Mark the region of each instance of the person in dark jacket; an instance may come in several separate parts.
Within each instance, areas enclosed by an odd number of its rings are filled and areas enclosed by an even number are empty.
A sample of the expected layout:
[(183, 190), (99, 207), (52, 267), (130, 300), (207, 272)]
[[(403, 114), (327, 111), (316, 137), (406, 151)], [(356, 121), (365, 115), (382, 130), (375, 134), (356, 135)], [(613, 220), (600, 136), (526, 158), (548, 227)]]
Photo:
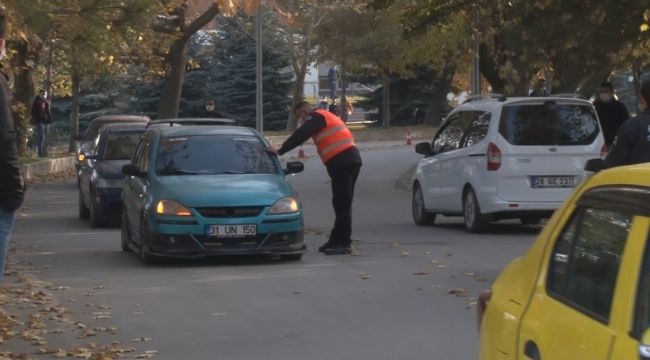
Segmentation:
[(52, 121), (49, 103), (47, 100), (47, 93), (45, 90), (41, 90), (34, 100), (32, 106), (31, 114), (33, 123), (37, 128), (38, 140), (37, 138), (38, 156), (41, 157), (47, 157), (47, 135), (49, 131), (49, 126)]
[(339, 117), (322, 109), (314, 110), (308, 102), (303, 101), (294, 108), (294, 114), (303, 121), (303, 125), (294, 132), (283, 144), (277, 152), (282, 155), (299, 146), (311, 137), (316, 145), (320, 157), (326, 167), (331, 180), (331, 187), (333, 196), (332, 203), (336, 218), (327, 243), (319, 247), (319, 251), (329, 255), (349, 254), (351, 250), (352, 216), (352, 206), (355, 186), (359, 175), (362, 164), (360, 153), (354, 142), (352, 134), (347, 127)]
[[(7, 251), (15, 218), (15, 213), (22, 203), (25, 189), (18, 160), (17, 141), (11, 110), (11, 93), (6, 77), (3, 72), (0, 76), (0, 285), (2, 282)], [(8, 18), (5, 12), (0, 8), (0, 59), (5, 56), (5, 39)]]
[(614, 95), (614, 90), (612, 84), (608, 82), (601, 83), (598, 96), (594, 103), (594, 104), (603, 132), (606, 144), (609, 148), (612, 144), (621, 125), (630, 117), (625, 105), (617, 100)]
[(641, 91), (639, 98), (639, 104), (640, 114), (634, 118), (628, 120), (621, 125), (615, 138), (611, 149), (605, 160), (605, 167), (609, 168), (619, 166), (646, 163), (650, 162), (650, 109), (647, 104), (650, 104), (650, 80), (642, 84)]
[(332, 98), (332, 102), (329, 106), (328, 111), (333, 114), (337, 116), (340, 116), (339, 107), (337, 103), (336, 98)]

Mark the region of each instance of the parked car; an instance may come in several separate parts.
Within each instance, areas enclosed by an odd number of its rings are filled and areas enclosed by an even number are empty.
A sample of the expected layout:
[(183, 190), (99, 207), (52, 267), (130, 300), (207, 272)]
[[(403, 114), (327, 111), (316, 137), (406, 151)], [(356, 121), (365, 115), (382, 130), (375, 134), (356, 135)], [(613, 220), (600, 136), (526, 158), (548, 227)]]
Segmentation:
[(606, 149), (596, 112), (589, 101), (573, 98), (501, 98), (465, 102), (449, 114), (437, 132), (432, 142), (416, 144), (416, 151), (425, 156), (418, 164), (413, 185), (412, 208), (414, 222), (419, 225), (432, 225), (437, 215), (463, 216), (466, 230), (470, 232), (480, 232), (488, 222), (506, 219), (520, 219), (525, 224), (536, 224), (543, 218), (548, 218), (587, 176), (583, 168), (587, 160), (605, 155)]
[(104, 126), (111, 123), (137, 123), (146, 124), (151, 120), (145, 116), (121, 115), (104, 115), (92, 120), (84, 134), (79, 134), (75, 136), (75, 140), (79, 141), (75, 155), (75, 166), (76, 170), (80, 169), (81, 165), (85, 158), (85, 154), (92, 151), (92, 147), (94, 144), (100, 129)]
[(170, 121), (167, 125), (158, 123), (148, 129), (137, 148), (132, 162), (122, 168), (126, 177), (123, 195), (122, 250), (135, 250), (146, 265), (161, 257), (196, 258), (213, 255), (273, 254), (288, 260), (300, 260), (305, 250), (302, 209), (295, 192), (287, 180), (285, 175), (301, 172), (304, 164), (290, 161), (284, 171), (276, 155), (268, 152), (269, 144), (263, 136), (253, 129), (219, 123), (212, 125), (195, 125), (190, 121), (178, 126), (182, 121)]
[(599, 173), (581, 185), (566, 203), (556, 212), (527, 253), (507, 266), (501, 273), (488, 292), (481, 294), (479, 304), (480, 344), (480, 360), (511, 359), (542, 359), (565, 360), (585, 359), (602, 360), (629, 359), (650, 359), (650, 164), (633, 166), (617, 168)]
[(92, 151), (84, 154), (84, 160), (78, 172), (79, 206), (79, 217), (84, 220), (89, 218), (93, 227), (105, 226), (112, 220), (120, 220), (121, 202), (121, 195), (124, 183), (124, 176), (121, 171), (122, 166), (130, 162), (136, 146), (145, 130), (145, 124), (139, 123), (110, 123), (100, 129)]

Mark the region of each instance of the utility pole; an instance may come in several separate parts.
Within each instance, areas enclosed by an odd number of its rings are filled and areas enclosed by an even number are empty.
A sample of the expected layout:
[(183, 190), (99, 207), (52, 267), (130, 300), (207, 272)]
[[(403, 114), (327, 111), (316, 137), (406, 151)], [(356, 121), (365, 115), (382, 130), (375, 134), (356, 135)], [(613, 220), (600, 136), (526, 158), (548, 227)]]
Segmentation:
[(481, 95), (481, 78), (479, 62), (480, 63), (479, 47), (480, 43), (479, 38), (479, 9), (478, 5), (474, 5), (474, 17), (475, 15), (473, 32), (474, 50), (471, 85), (472, 85), (472, 96)]
[(259, 132), (263, 132), (263, 61), (262, 54), (263, 56), (262, 47), (262, 20), (261, 1), (259, 1), (256, 13), (256, 128)]

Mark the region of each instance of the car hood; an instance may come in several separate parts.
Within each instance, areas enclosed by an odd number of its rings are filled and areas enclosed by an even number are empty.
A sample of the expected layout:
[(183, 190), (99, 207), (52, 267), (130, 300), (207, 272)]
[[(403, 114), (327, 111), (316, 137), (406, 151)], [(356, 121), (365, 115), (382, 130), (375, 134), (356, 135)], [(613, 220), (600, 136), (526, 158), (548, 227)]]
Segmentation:
[(284, 176), (277, 174), (251, 174), (235, 175), (230, 174), (226, 175), (199, 175), (161, 176), (156, 179), (161, 185), (156, 194), (158, 198), (178, 201), (189, 207), (249, 206), (270, 206), (279, 199), (293, 194), (292, 189)]
[(96, 171), (100, 177), (105, 178), (116, 179), (120, 179), (124, 177), (122, 171), (122, 167), (130, 162), (130, 160), (107, 160), (105, 161), (96, 161), (94, 166)]

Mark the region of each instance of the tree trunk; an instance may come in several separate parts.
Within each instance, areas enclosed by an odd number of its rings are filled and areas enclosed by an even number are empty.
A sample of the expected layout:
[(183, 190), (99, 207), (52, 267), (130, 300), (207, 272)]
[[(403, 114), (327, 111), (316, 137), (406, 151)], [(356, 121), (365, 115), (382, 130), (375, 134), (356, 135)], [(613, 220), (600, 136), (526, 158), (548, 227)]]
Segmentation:
[(641, 77), (642, 73), (640, 64), (636, 61), (633, 65), (632, 71), (633, 75), (633, 82), (635, 91), (634, 94), (637, 101), (636, 104), (636, 109), (637, 113), (641, 113), (641, 111), (638, 104), (638, 97), (640, 93), (641, 89)]
[(387, 75), (383, 77), (382, 101), (382, 124), (383, 128), (389, 128), (390, 126), (390, 76)]
[(479, 52), (480, 56), (479, 65), (481, 75), (489, 82), (493, 93), (503, 94), (505, 93), (506, 83), (500, 76), (499, 67), (500, 65), (495, 62), (491, 53), (489, 49), (484, 43), (479, 46)]
[(299, 75), (301, 74), (296, 74), (296, 79), (294, 82), (292, 90), (292, 99), (291, 108), (289, 112), (289, 116), (286, 129), (289, 131), (294, 131), (297, 127), (297, 119), (293, 110), (297, 104), (303, 100), (304, 94), (305, 74)]
[(158, 119), (166, 119), (178, 117), (180, 101), (182, 93), (182, 86), (185, 74), (186, 58), (186, 47), (187, 39), (183, 38), (179, 38), (173, 42), (168, 57), (167, 62), (170, 67), (169, 72), (164, 81), (160, 106), (158, 114)]
[(80, 76), (77, 74), (73, 74), (72, 79), (72, 103), (70, 119), (70, 133), (69, 148), (69, 152), (74, 152), (76, 148), (74, 137), (79, 131), (79, 113), (80, 91)]
[(455, 73), (455, 66), (447, 64), (443, 69), (438, 78), (434, 82), (432, 87), (433, 91), (424, 121), (425, 125), (436, 126), (440, 125), (443, 116), (447, 106), (447, 95), (450, 91), (453, 80), (453, 77)]
[(16, 41), (12, 44), (16, 54), (12, 60), (12, 64), (14, 68), (18, 68), (19, 70), (14, 79), (14, 97), (18, 105), (18, 114), (16, 114), (15, 125), (17, 136), (19, 154), (24, 155), (26, 151), (27, 130), (30, 122), (31, 106), (32, 101), (35, 95), (34, 72), (34, 65), (37, 60), (38, 54), (29, 51), (30, 46), (27, 40), (21, 39)]
[(342, 121), (343, 120), (346, 124), (348, 119), (348, 115), (346, 110), (347, 94), (347, 85), (348, 87), (347, 78), (345, 63), (341, 63), (340, 76), (341, 98), (339, 105), (340, 112)]

